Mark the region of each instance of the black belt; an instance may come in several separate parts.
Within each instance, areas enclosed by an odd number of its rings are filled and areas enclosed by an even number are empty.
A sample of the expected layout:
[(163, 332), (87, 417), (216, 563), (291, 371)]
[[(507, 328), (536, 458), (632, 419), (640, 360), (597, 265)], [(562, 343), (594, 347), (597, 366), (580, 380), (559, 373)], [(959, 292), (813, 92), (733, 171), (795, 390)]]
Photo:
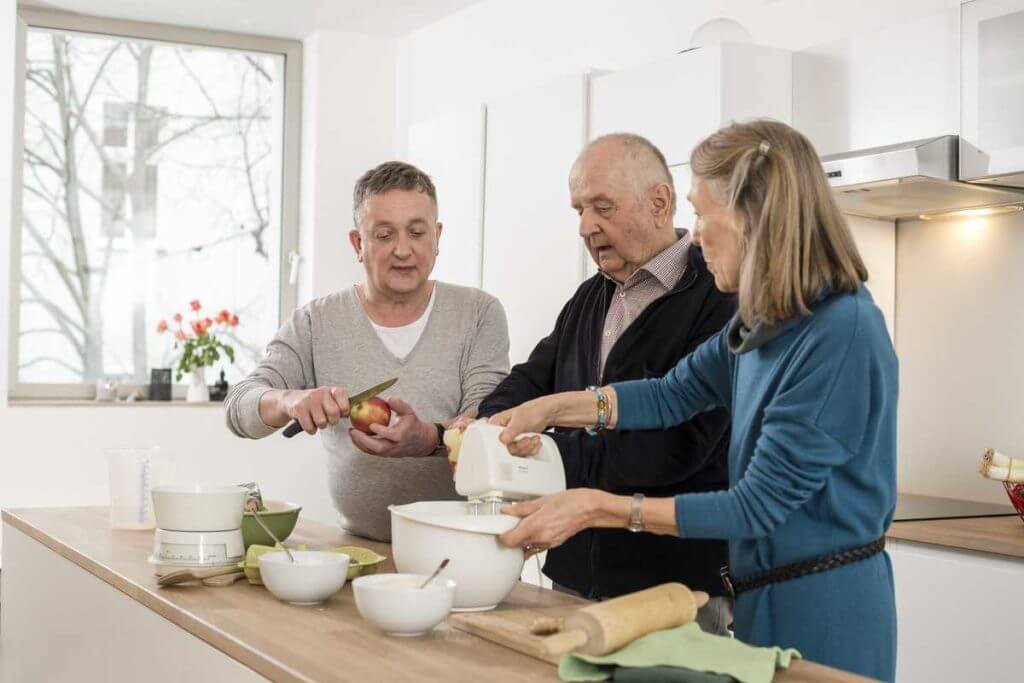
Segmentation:
[(733, 597), (741, 593), (775, 583), (787, 581), (811, 574), (818, 573), (863, 560), (879, 553), (884, 549), (885, 538), (884, 536), (868, 544), (850, 549), (828, 554), (765, 571), (741, 578), (731, 578), (727, 567), (721, 567), (720, 574), (728, 594)]

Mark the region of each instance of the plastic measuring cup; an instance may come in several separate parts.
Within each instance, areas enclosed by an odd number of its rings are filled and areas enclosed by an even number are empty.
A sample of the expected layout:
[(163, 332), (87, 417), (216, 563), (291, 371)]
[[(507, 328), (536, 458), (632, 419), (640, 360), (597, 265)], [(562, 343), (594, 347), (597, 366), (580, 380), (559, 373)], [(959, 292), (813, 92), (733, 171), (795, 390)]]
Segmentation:
[(151, 495), (152, 486), (169, 483), (171, 464), (169, 456), (161, 453), (159, 447), (145, 448), (128, 448), (110, 449), (106, 451), (109, 475), (110, 501), (110, 525), (116, 529), (152, 529), (155, 525)]

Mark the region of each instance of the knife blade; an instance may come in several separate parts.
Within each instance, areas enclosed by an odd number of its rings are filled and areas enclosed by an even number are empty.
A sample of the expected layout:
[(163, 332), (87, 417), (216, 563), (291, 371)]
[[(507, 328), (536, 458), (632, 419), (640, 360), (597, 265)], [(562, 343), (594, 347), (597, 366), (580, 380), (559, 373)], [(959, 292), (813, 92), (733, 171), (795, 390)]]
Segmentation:
[[(398, 381), (398, 378), (392, 378), (387, 380), (355, 394), (349, 398), (350, 406), (354, 406), (378, 395), (392, 386)], [(294, 420), (284, 429), (283, 434), (285, 438), (291, 438), (304, 430), (298, 420)]]

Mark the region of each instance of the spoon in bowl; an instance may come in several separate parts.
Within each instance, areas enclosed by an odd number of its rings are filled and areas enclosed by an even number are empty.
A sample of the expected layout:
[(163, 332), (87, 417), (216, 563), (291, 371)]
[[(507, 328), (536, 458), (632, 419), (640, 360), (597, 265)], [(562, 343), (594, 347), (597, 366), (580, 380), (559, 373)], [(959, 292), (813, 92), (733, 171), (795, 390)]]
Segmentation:
[(257, 522), (266, 533), (274, 540), (276, 544), (281, 546), (289, 558), (290, 562), (294, 563), (295, 561), (293, 556), (290, 551), (277, 537), (269, 528), (261, 518), (259, 512), (252, 508), (250, 511)]
[(424, 588), (449, 564), (449, 559), (445, 558), (439, 565), (435, 570), (419, 587), (420, 590)]

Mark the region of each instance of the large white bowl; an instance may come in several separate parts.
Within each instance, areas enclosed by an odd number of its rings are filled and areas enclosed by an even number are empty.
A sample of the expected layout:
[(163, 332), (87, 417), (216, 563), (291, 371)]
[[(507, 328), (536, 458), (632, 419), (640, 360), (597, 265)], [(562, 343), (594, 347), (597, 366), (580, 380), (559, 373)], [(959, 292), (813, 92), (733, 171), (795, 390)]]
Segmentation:
[(240, 528), (243, 515), (243, 508), (247, 490), (238, 486), (199, 484), (175, 485), (157, 486), (152, 489), (153, 510), (157, 527), (171, 531), (224, 531)]
[(331, 551), (301, 551), (291, 550), (295, 562), (291, 562), (285, 552), (268, 552), (259, 556), (260, 575), (263, 583), (274, 596), (283, 601), (299, 605), (314, 605), (325, 601), (345, 585), (350, 559), (348, 555)]
[(507, 548), (499, 543), (497, 536), (515, 527), (519, 519), (508, 515), (469, 515), (467, 503), (460, 501), (428, 501), (399, 506), (390, 506), (392, 526), (392, 551), (396, 568), (403, 573), (430, 575), (444, 558), (451, 560), (440, 576), (453, 579), (456, 584), (454, 606), (455, 611), (480, 611), (494, 608), (508, 595), (520, 577), (525, 559), (521, 548)]
[(354, 578), (352, 585), (356, 606), (362, 617), (388, 635), (405, 637), (422, 635), (444, 620), (452, 609), (457, 584), (453, 580), (437, 577), (423, 588), (418, 588), (429, 576), (416, 574), (378, 574)]

